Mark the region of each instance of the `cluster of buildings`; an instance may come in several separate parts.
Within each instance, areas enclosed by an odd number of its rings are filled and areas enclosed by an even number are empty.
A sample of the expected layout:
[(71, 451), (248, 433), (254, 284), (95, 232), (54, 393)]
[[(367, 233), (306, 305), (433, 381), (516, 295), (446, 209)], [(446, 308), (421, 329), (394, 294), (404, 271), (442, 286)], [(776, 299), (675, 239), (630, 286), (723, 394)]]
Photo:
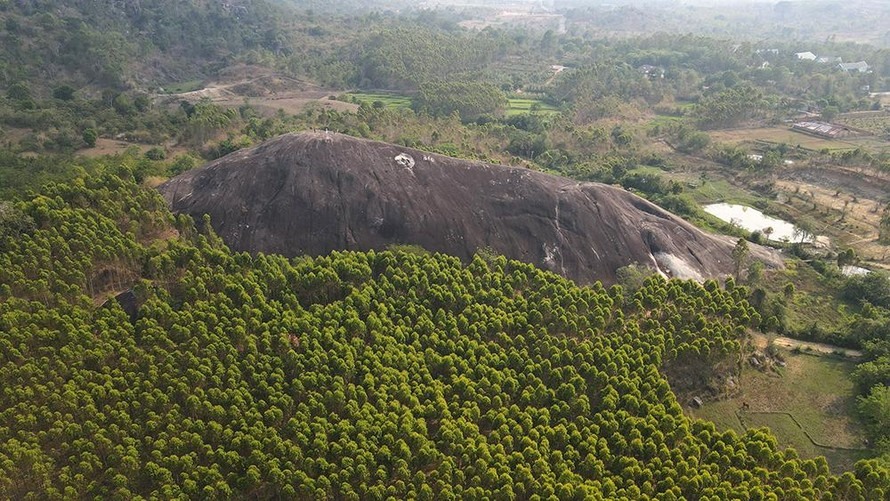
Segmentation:
[(822, 64), (833, 64), (837, 65), (837, 68), (847, 73), (866, 73), (870, 71), (870, 68), (866, 61), (862, 61), (850, 63), (844, 63), (841, 57), (833, 56), (818, 56), (810, 51), (797, 53), (794, 55), (800, 60), (814, 61), (814, 62)]
[(792, 124), (792, 129), (796, 131), (815, 136), (830, 139), (834, 139), (846, 136), (850, 134), (850, 129), (843, 126), (824, 122), (808, 121), (803, 121)]
[(651, 65), (645, 64), (636, 69), (646, 77), (650, 79), (663, 79), (665, 76), (665, 69), (663, 68)]

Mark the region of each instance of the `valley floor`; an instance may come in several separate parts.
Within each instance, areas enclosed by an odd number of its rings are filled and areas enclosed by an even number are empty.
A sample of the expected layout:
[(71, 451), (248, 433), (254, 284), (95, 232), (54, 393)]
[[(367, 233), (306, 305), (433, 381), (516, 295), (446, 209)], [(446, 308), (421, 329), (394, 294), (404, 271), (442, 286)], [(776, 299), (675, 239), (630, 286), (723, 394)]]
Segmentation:
[[(825, 456), (834, 472), (848, 471), (856, 461), (869, 456), (862, 429), (854, 418), (856, 394), (850, 374), (855, 362), (832, 354), (842, 352), (849, 356), (857, 356), (858, 352), (822, 344), (803, 342), (786, 338), (777, 338), (772, 341), (786, 365), (761, 371), (745, 362), (736, 393), (720, 401), (708, 402), (700, 409), (686, 409), (689, 416), (713, 421), (720, 429), (734, 429), (742, 433), (748, 428), (769, 427), (778, 439), (780, 446), (794, 447), (803, 458)], [(751, 343), (758, 348), (765, 348), (768, 342), (767, 336), (755, 335)], [(789, 345), (800, 346), (804, 351), (788, 350)]]

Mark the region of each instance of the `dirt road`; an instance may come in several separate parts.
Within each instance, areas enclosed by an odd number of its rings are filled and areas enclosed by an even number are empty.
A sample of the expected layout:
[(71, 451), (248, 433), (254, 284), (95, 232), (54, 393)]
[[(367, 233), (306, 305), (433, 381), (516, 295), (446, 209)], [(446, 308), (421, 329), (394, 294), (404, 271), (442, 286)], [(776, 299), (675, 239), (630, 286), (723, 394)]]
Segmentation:
[[(850, 358), (859, 358), (863, 355), (861, 351), (827, 344), (812, 342), (798, 340), (786, 337), (777, 337), (773, 339), (773, 344), (790, 350), (798, 348), (804, 351), (808, 351), (823, 354), (841, 354), (845, 357)], [(752, 336), (755, 346), (762, 349), (768, 345), (769, 340), (768, 336), (755, 332)]]

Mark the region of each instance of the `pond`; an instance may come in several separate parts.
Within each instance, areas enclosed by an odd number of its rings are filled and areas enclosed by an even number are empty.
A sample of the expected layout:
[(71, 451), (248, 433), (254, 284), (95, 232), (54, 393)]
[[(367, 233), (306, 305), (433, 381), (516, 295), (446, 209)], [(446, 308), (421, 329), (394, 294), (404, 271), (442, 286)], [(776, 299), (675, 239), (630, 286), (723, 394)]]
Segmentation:
[(804, 234), (799, 229), (789, 222), (768, 216), (756, 209), (742, 205), (722, 203), (717, 203), (704, 206), (705, 211), (726, 222), (737, 225), (748, 231), (761, 231), (766, 237), (766, 229), (771, 227), (772, 232), (768, 235), (769, 240), (791, 242), (813, 242), (813, 236)]

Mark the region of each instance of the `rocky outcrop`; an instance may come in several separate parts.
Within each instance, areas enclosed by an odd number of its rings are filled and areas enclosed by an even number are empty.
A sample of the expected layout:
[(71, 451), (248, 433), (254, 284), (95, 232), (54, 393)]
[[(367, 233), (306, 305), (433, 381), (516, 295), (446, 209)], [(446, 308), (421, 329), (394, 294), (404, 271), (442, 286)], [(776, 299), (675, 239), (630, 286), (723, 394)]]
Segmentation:
[[(480, 247), (560, 273), (582, 284), (594, 281), (614, 282), (616, 268), (635, 263), (649, 265), (670, 276), (699, 279), (729, 274), (733, 267), (731, 252), (735, 243), (731, 238), (707, 234), (661, 208), (622, 189), (597, 183), (583, 183), (527, 169), (455, 159), (399, 146), (328, 133), (287, 134), (250, 149), (239, 151), (168, 181), (159, 188), (174, 212), (191, 214), (197, 220), (209, 213), (215, 231), (235, 250), (293, 255), (319, 255), (335, 250), (383, 249), (392, 244), (412, 244), (469, 260)], [(780, 260), (768, 250), (752, 245), (752, 256), (778, 266)]]

